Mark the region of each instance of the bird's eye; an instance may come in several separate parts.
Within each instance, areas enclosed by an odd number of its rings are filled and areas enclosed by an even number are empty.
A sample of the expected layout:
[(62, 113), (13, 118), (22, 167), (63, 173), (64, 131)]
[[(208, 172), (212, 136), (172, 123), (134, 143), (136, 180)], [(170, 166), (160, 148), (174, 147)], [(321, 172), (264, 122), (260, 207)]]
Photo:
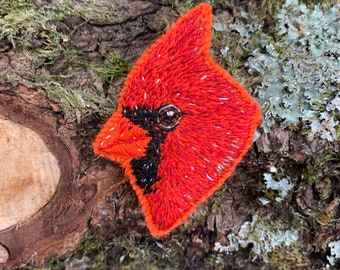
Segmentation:
[(180, 120), (181, 116), (181, 111), (175, 106), (171, 104), (169, 104), (162, 107), (158, 110), (157, 120), (159, 127), (168, 130), (172, 129), (177, 126)]

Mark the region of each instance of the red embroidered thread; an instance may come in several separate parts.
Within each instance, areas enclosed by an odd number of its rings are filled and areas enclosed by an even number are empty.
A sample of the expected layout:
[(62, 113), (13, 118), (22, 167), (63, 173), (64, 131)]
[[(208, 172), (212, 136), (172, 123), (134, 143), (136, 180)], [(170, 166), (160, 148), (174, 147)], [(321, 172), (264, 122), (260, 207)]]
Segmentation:
[(261, 122), (261, 111), (259, 106), (241, 85), (232, 78), (230, 74), (214, 62), (209, 53), (211, 36), (212, 18), (211, 5), (201, 4), (191, 10), (181, 18), (141, 56), (128, 76), (120, 97), (118, 108), (99, 133), (94, 143), (94, 152), (102, 156), (122, 164), (142, 207), (150, 233), (154, 236), (164, 236), (187, 219), (197, 206), (213, 194), (227, 179), (250, 147), (255, 130)]

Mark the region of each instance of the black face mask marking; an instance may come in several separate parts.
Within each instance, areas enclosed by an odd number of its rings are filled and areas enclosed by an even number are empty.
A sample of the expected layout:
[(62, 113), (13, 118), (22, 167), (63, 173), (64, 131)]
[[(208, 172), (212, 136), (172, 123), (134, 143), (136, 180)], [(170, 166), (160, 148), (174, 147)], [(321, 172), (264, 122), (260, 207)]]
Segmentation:
[(161, 153), (160, 148), (161, 144), (165, 141), (167, 134), (173, 130), (179, 123), (182, 114), (178, 108), (171, 104), (169, 104), (159, 108), (158, 110), (150, 110), (145, 107), (136, 107), (132, 109), (125, 107), (123, 109), (123, 116), (129, 119), (134, 124), (139, 126), (148, 132), (148, 136), (152, 138), (147, 148), (145, 156), (131, 161), (131, 166), (137, 181), (137, 185), (144, 190), (144, 194), (148, 194), (157, 191), (151, 187), (155, 183), (161, 179), (157, 176)]

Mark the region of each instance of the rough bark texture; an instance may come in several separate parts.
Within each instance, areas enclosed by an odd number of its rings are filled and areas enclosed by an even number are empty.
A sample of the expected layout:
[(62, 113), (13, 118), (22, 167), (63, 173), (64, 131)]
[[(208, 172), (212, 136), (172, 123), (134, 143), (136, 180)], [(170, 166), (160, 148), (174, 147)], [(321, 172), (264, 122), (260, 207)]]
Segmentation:
[[(199, 207), (189, 219), (169, 236), (161, 240), (151, 238), (145, 226), (144, 218), (134, 193), (129, 185), (124, 183), (124, 177), (119, 166), (98, 158), (92, 152), (92, 140), (108, 116), (96, 111), (85, 112), (76, 106), (53, 102), (47, 97), (45, 89), (40, 88), (41, 81), (32, 78), (28, 70), (35, 74), (44, 74), (44, 80), (55, 74), (56, 81), (60, 76), (70, 90), (81, 88), (84, 94), (93, 85), (104, 97), (111, 96), (115, 99), (124, 81), (122, 77), (108, 81), (100, 78), (86, 64), (73, 65), (70, 56), (63, 55), (54, 60), (52, 66), (44, 63), (34, 67), (27, 52), (14, 47), (8, 39), (0, 40), (0, 73), (6, 74), (6, 80), (0, 79), (0, 118), (31, 130), (40, 137), (48, 150), (58, 161), (60, 175), (55, 193), (43, 206), (14, 225), (0, 231), (0, 265), (9, 268), (30, 265), (42, 267), (53, 257), (59, 257), (63, 263), (53, 265), (53, 269), (78, 269), (82, 266), (92, 265), (94, 269), (117, 269), (125, 265), (137, 270), (148, 267), (188, 269), (283, 269), (322, 267), (326, 265), (329, 252), (328, 242), (337, 240), (340, 234), (339, 159), (333, 158), (340, 150), (339, 142), (334, 143), (331, 151), (328, 144), (316, 142), (311, 143), (295, 132), (273, 128), (272, 132), (264, 135), (257, 141), (225, 185), (210, 199)], [(55, 29), (69, 39), (62, 45), (80, 53), (83, 61), (87, 63), (105, 63), (102, 55), (114, 51), (132, 65), (143, 52), (180, 14), (172, 7), (173, 1), (137, 1), (121, 0), (115, 1), (101, 0), (97, 1), (70, 1), (75, 9), (87, 11), (66, 17), (56, 22)], [(267, 189), (263, 181), (263, 173), (274, 170), (280, 178), (289, 175), (294, 181), (294, 189), (290, 191), (283, 201), (276, 202), (280, 192)], [(242, 10), (254, 10), (257, 6), (253, 1), (232, 1), (240, 10), (229, 8), (224, 1), (214, 1), (214, 14), (227, 23)], [(274, 233), (296, 231), (300, 239), (291, 245), (280, 244), (268, 252), (264, 249), (272, 244), (266, 240)], [(47, 6), (59, 7), (60, 1), (43, 1), (37, 0), (33, 3), (38, 10)], [(32, 51), (40, 49), (47, 44), (44, 35), (36, 38)], [(267, 198), (271, 203), (265, 206), (259, 202), (259, 198)], [(68, 107), (76, 110), (75, 117), (69, 117)], [(69, 251), (73, 250), (84, 240), (74, 253), (64, 255)], [(264, 248), (258, 254), (254, 252), (254, 247)], [(235, 239), (244, 245), (233, 246)], [(18, 167), (21, 160), (12, 160)], [(248, 225), (251, 233), (244, 233)], [(1, 144), (0, 152), (7, 147)], [(240, 231), (249, 237), (242, 238)], [(323, 156), (322, 163), (317, 156)], [(47, 54), (45, 62), (51, 58)], [(4, 136), (0, 129), (0, 136)]]

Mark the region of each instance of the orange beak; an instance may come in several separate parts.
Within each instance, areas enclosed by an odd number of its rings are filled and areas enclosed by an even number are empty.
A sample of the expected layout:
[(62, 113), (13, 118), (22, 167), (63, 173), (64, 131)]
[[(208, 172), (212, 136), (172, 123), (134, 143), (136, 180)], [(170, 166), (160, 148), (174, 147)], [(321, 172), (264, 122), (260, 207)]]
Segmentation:
[(139, 158), (145, 156), (147, 147), (152, 138), (147, 135), (148, 132), (140, 127), (135, 125), (127, 118), (122, 115), (122, 110), (118, 109), (111, 117), (100, 131), (93, 144), (94, 152), (99, 155), (107, 158), (113, 161), (121, 163), (129, 162), (133, 159)]

